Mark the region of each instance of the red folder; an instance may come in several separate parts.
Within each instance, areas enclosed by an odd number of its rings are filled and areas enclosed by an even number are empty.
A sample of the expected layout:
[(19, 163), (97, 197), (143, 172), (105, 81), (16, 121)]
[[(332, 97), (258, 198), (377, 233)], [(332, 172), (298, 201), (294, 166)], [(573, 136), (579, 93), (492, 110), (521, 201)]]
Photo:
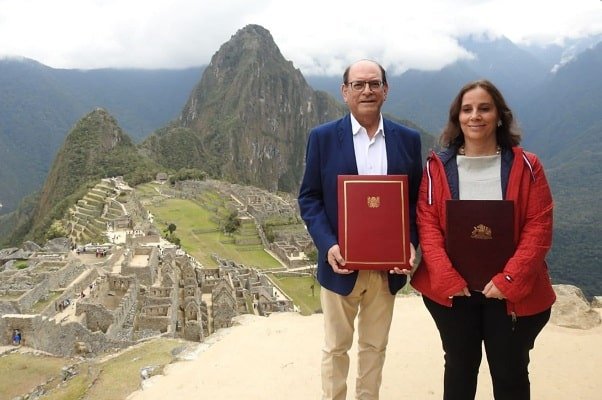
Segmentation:
[(446, 250), (452, 264), (467, 282), (470, 290), (482, 291), (492, 277), (503, 270), (508, 260), (513, 254), (515, 250), (514, 233), (514, 202), (509, 200), (446, 200)]
[(408, 180), (406, 175), (338, 175), (338, 243), (340, 247), (342, 257), (346, 260), (345, 269), (366, 269), (389, 270), (395, 267), (403, 269), (412, 269), (409, 264), (410, 252), (409, 217)]

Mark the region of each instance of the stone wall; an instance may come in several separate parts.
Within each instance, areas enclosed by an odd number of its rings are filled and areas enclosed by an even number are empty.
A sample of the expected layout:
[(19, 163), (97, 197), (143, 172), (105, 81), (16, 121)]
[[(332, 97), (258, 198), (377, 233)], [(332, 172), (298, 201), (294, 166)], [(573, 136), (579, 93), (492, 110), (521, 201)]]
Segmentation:
[(109, 286), (109, 290), (125, 292), (121, 298), (118, 306), (112, 312), (114, 322), (107, 331), (107, 335), (111, 338), (115, 338), (119, 337), (123, 327), (123, 325), (132, 310), (136, 306), (138, 291), (138, 281), (131, 276), (119, 276), (111, 275), (108, 280)]
[[(97, 269), (89, 269), (83, 276), (77, 275), (80, 279), (76, 285), (70, 285), (64, 290), (62, 294), (44, 309), (41, 313), (44, 316), (53, 316), (58, 309), (57, 305), (68, 299), (72, 303), (74, 299), (79, 297), (80, 293), (88, 286), (97, 280), (99, 276)], [(53, 290), (63, 288), (64, 284), (60, 286), (50, 285)], [(82, 264), (81, 266), (85, 268), (86, 266)], [(48, 295), (47, 291), (46, 295)]]
[[(3, 279), (2, 287), (5, 285), (11, 285), (10, 281), (23, 283), (30, 282), (26, 290), (21, 291), (13, 290), (4, 290), (5, 294), (18, 296), (17, 299), (9, 302), (11, 308), (20, 313), (27, 312), (39, 301), (43, 301), (48, 297), (50, 292), (65, 287), (83, 272), (87, 267), (74, 259), (68, 262), (43, 262), (35, 264), (27, 270), (19, 271), (11, 275), (11, 279)], [(47, 308), (43, 315), (51, 315), (54, 310), (54, 306)], [(67, 293), (60, 296), (67, 298), (73, 293)], [(3, 278), (9, 275), (3, 274)]]
[(101, 304), (80, 301), (76, 305), (76, 315), (84, 314), (85, 318), (84, 322), (86, 327), (93, 332), (101, 331), (103, 333), (107, 333), (109, 327), (113, 325), (115, 321), (113, 313)]
[[(84, 265), (67, 251), (63, 253), (50, 253), (35, 249), (28, 261), (29, 267), (23, 271), (9, 268), (0, 274), (0, 292), (5, 294), (0, 306), (4, 316), (0, 321), (0, 333), (5, 334), (2, 340), (9, 341), (13, 328), (21, 329), (25, 342), (33, 348), (60, 355), (72, 355), (82, 351), (99, 353), (132, 345), (133, 338), (140, 339), (157, 334), (200, 341), (217, 329), (231, 326), (233, 317), (244, 312), (256, 312), (260, 304), (261, 314), (288, 309), (288, 299), (276, 295), (277, 291), (264, 274), (229, 260), (218, 260), (220, 267), (206, 269), (190, 256), (175, 248), (158, 247), (161, 237), (150, 229), (149, 214), (134, 195), (125, 205), (132, 220), (124, 247), (114, 246), (112, 256)], [(279, 197), (262, 190), (242, 188), (234, 185), (209, 182), (210, 187), (230, 196), (225, 205), (230, 209), (234, 207), (250, 222), (253, 217), (255, 226), (246, 227), (250, 235), (240, 235), (248, 244), (260, 242), (249, 231), (257, 230), (266, 248), (267, 242), (259, 221), (270, 214), (276, 214), (283, 218), (291, 211), (290, 205)], [(75, 307), (67, 312), (61, 321), (54, 321), (54, 316), (67, 298), (72, 305), (77, 297)], [(18, 315), (41, 301), (53, 300), (38, 315)], [(291, 243), (282, 243), (283, 255), (300, 253), (298, 247), (288, 247)], [(207, 182), (188, 186), (189, 193), (199, 194), (206, 186)], [(128, 218), (115, 214), (113, 227), (124, 225)], [(78, 295), (89, 288), (91, 293), (83, 298)], [(256, 215), (247, 214), (248, 204)], [(123, 255), (120, 265), (115, 264)], [(106, 220), (101, 227), (107, 228)]]
[(142, 313), (138, 316), (136, 326), (138, 330), (150, 330), (163, 333), (167, 332), (171, 325), (172, 319), (171, 313), (172, 309), (171, 304), (167, 304), (148, 306), (142, 307)]
[[(159, 264), (159, 252), (156, 247), (145, 246), (132, 248), (124, 253), (124, 260), (121, 265), (121, 273), (124, 275), (135, 275), (141, 284), (149, 286), (154, 282)], [(135, 266), (131, 264), (136, 256), (147, 256), (147, 266)]]
[(15, 299), (15, 301), (11, 301), (3, 300), (4, 301), (0, 301), (0, 315), (13, 314), (18, 314), (19, 312), (18, 307), (18, 303)]
[(60, 356), (73, 356), (76, 352), (83, 347), (77, 343), (85, 343), (86, 351), (96, 355), (132, 346), (134, 342), (122, 341), (113, 341), (101, 332), (92, 332), (79, 323), (73, 322), (61, 324), (40, 315), (28, 315), (24, 314), (18, 315), (5, 315), (0, 318), (0, 330), (3, 334), (0, 344), (6, 345), (10, 344), (10, 333), (15, 329), (19, 329), (23, 335), (23, 345)]

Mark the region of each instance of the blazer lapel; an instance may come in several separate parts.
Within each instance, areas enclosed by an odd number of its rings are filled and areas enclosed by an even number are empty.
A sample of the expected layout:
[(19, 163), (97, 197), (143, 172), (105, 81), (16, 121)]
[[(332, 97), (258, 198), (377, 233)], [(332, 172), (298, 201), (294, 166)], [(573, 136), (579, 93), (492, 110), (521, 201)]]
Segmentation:
[(338, 136), (345, 167), (345, 171), (349, 171), (348, 174), (353, 174), (357, 176), (358, 172), (353, 141), (353, 133), (351, 127), (351, 121), (350, 116), (348, 113), (341, 121), (338, 127)]
[(387, 173), (389, 175), (398, 173), (399, 166), (398, 161), (400, 156), (399, 151), (399, 136), (394, 134), (387, 120), (383, 118), (383, 125), (386, 149), (387, 159)]

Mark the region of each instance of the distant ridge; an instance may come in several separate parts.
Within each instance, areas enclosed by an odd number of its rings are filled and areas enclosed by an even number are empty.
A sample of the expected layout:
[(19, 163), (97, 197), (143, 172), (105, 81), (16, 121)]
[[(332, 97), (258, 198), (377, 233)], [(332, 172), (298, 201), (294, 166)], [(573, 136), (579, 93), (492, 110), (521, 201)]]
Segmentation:
[(102, 107), (116, 119), (121, 127), (136, 142), (145, 138), (153, 131), (178, 116), (193, 85), (199, 80), (203, 67), (174, 70), (112, 69), (85, 70), (67, 69), (54, 69), (31, 59), (20, 57), (0, 57), (0, 200), (3, 204), (0, 214), (5, 214), (15, 210), (24, 197), (40, 190), (58, 150), (77, 121), (96, 107)]

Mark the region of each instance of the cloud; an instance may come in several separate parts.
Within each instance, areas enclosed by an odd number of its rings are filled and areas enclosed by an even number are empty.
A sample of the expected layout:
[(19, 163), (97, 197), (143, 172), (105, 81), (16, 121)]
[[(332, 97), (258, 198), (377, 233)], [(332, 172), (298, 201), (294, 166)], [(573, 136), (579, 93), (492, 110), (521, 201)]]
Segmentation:
[(152, 0), (0, 0), (0, 52), (32, 58), (54, 68), (182, 68), (207, 64), (214, 53), (238, 30), (250, 23), (261, 25), (270, 31), (284, 56), (305, 74), (312, 75), (320, 74), (337, 75), (351, 62), (361, 58), (371, 58), (380, 61), (393, 73), (400, 73), (410, 68), (425, 69), (438, 69), (456, 60), (471, 57), (458, 43), (457, 39), (470, 34), (492, 37), (505, 36), (517, 43), (559, 43), (568, 38), (602, 33), (602, 2), (590, 0), (573, 0), (566, 2), (508, 0), (504, 1), (469, 0), (373, 1), (307, 0), (301, 3), (273, 0), (174, 0), (170, 1)]

